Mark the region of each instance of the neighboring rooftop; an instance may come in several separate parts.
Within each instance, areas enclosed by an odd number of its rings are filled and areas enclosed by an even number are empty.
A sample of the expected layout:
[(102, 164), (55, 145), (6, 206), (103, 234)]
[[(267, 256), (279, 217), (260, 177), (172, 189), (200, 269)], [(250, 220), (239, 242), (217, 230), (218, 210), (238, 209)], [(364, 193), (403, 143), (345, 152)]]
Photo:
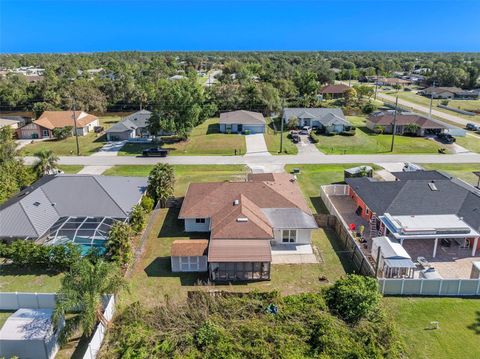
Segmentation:
[(113, 133), (124, 132), (130, 130), (134, 130), (138, 128), (146, 128), (148, 125), (148, 121), (153, 113), (147, 110), (141, 110), (127, 116), (123, 118), (117, 123), (110, 127), (106, 132), (109, 133)]
[(262, 113), (255, 112), (242, 110), (237, 110), (239, 111), (225, 112), (220, 114), (219, 124), (233, 124), (254, 125), (265, 125), (265, 119)]
[[(448, 126), (441, 122), (436, 120), (432, 119), (413, 113), (401, 112), (396, 114), (396, 124), (401, 126), (405, 126), (410, 124), (414, 124), (418, 125), (421, 129), (431, 129), (448, 128)], [(377, 125), (392, 125), (395, 117), (395, 111), (379, 111), (369, 115), (367, 120)]]
[(114, 177), (86, 175), (53, 175), (44, 177), (0, 206), (0, 237), (7, 238), (41, 238), (61, 217), (100, 217), (127, 218), (133, 206), (138, 203), (146, 188), (147, 184), (146, 178), (134, 177)]
[(350, 88), (349, 86), (342, 84), (330, 84), (325, 86), (320, 89), (320, 93), (325, 94), (342, 94), (349, 90)]
[(391, 173), (399, 180), (395, 181), (377, 181), (370, 178), (346, 178), (346, 183), (359, 195), (369, 208), (379, 216), (388, 213), (395, 216), (417, 215), (456, 215), (477, 231), (480, 229), (480, 191), (462, 181), (448, 176), (437, 171), (416, 171), (408, 172)]
[[(45, 128), (49, 129), (60, 128), (68, 126), (74, 127), (74, 111), (44, 111), (38, 119), (34, 121), (34, 123)], [(97, 116), (92, 115), (81, 111), (75, 111), (77, 127), (83, 127), (98, 119)]]

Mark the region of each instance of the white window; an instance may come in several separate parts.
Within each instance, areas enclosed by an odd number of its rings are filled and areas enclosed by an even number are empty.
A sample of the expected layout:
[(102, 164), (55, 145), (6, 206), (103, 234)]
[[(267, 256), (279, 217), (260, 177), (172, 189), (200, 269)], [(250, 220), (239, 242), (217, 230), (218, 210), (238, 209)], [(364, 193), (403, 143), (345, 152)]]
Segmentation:
[(201, 259), (197, 256), (184, 256), (180, 257), (180, 267), (181, 271), (199, 271), (199, 267), (200, 263), (199, 259)]
[(292, 243), (296, 242), (297, 232), (297, 230), (282, 230), (282, 242), (285, 243)]
[(206, 221), (206, 219), (204, 218), (196, 218), (196, 223), (205, 223)]

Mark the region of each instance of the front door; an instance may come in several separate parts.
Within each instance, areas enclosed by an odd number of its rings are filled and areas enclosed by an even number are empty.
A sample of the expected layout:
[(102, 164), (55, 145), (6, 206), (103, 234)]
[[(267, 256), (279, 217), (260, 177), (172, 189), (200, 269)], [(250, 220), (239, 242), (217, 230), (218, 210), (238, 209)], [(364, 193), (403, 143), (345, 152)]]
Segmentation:
[(242, 124), (238, 124), (237, 127), (237, 131), (240, 133), (244, 132), (243, 131), (243, 125)]

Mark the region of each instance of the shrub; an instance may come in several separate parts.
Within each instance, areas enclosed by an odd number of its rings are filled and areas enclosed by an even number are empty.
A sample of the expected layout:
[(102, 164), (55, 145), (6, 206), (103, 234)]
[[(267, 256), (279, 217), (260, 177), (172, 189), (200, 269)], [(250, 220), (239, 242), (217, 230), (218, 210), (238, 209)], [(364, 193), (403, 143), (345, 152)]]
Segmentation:
[(313, 143), (318, 143), (319, 141), (319, 136), (312, 131), (311, 133), (310, 131), (310, 138)]
[(442, 105), (447, 106), (448, 106), (449, 102), (449, 100), (442, 100), (441, 103)]
[(299, 125), (299, 121), (297, 117), (293, 116), (294, 117), (289, 118), (287, 124), (287, 129), (292, 130), (297, 129)]
[(340, 134), (343, 136), (354, 136), (356, 133), (356, 128), (354, 127), (350, 127), (349, 129), (341, 132)]
[(142, 198), (141, 203), (142, 208), (144, 209), (146, 213), (150, 213), (153, 210), (154, 206), (154, 200), (150, 197), (146, 195), (145, 194)]
[(371, 102), (367, 102), (362, 108), (362, 112), (365, 114), (370, 114), (376, 110), (378, 108)]
[(132, 257), (132, 247), (131, 243), (132, 231), (131, 227), (126, 223), (121, 222), (117, 221), (111, 227), (106, 245), (107, 249), (107, 257), (111, 260), (123, 266), (127, 265), (130, 261)]
[(249, 130), (245, 130), (244, 133), (246, 135), (248, 135), (252, 132)]
[(325, 296), (327, 304), (331, 311), (349, 324), (357, 324), (360, 320), (369, 316), (372, 312), (378, 308), (381, 296), (378, 290), (378, 284), (375, 278), (356, 275), (350, 275), (339, 280), (331, 287), (327, 290)]
[(28, 240), (17, 240), (11, 243), (0, 243), (0, 257), (11, 260), (13, 265), (38, 268), (47, 270), (62, 271), (68, 270), (71, 266), (81, 258), (81, 253), (79, 247), (71, 243), (60, 245), (50, 245), (38, 244)]
[(130, 220), (129, 222), (132, 230), (136, 233), (140, 233), (143, 229), (145, 227), (146, 219), (145, 220), (146, 214), (144, 208), (140, 205), (135, 205), (132, 209), (132, 211), (130, 215)]
[(71, 126), (64, 126), (66, 127), (58, 128), (54, 128), (52, 131), (53, 135), (55, 138), (60, 140), (65, 139), (73, 135), (73, 127)]

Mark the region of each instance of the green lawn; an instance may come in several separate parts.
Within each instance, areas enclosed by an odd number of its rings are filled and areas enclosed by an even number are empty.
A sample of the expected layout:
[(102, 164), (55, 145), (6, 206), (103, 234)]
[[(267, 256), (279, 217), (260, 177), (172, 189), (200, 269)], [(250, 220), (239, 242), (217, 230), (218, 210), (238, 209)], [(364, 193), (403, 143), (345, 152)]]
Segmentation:
[[(26, 146), (20, 151), (24, 155), (32, 155), (36, 152), (42, 150), (47, 150), (49, 149), (54, 151), (56, 155), (63, 156), (76, 155), (76, 139), (74, 135), (64, 140), (50, 140), (38, 142)], [(106, 136), (91, 132), (84, 136), (78, 136), (80, 152), (81, 155), (90, 155), (98, 151), (106, 142)], [(109, 127), (120, 120), (120, 117), (112, 116), (106, 117), (99, 117), (100, 125), (105, 127), (106, 130)]]
[(283, 154), (297, 154), (298, 150), (295, 144), (291, 140), (287, 138), (289, 131), (285, 129), (283, 135), (283, 152), (281, 153), (279, 152), (280, 148), (280, 139), (281, 131), (280, 133), (281, 125), (281, 119), (277, 119), (275, 123), (278, 131), (275, 135), (275, 133), (271, 119), (267, 118), (266, 132), (264, 135), (267, 146), (270, 153), (274, 155)]
[[(468, 111), (480, 110), (480, 100), (449, 100), (448, 106)], [(424, 96), (418, 95), (414, 92), (402, 91), (398, 91), (399, 98), (421, 105), (429, 107), (430, 105), (430, 99)], [(472, 122), (480, 122), (480, 115), (472, 116), (465, 115), (444, 109), (438, 107), (442, 100), (438, 99), (433, 99), (433, 109), (442, 112), (455, 115), (467, 119), (472, 120)], [(387, 92), (385, 93), (394, 96), (396, 95), (396, 91), (392, 92)]]
[[(344, 178), (344, 169), (360, 166), (357, 164), (328, 164), (322, 165), (313, 164), (311, 165), (285, 165), (285, 171), (290, 172), (295, 168), (299, 168), (301, 172), (297, 177), (298, 182), (310, 207), (314, 212), (321, 213), (328, 213), (320, 197), (320, 186), (323, 185), (339, 182), (343, 182)], [(366, 164), (372, 166), (374, 169), (378, 167), (371, 164)]]
[[(384, 302), (388, 311), (396, 321), (398, 328), (406, 343), (407, 357), (421, 359), (436, 358), (440, 359), (461, 358), (480, 358), (480, 301), (476, 299), (438, 298), (385, 298)], [(431, 321), (439, 321), (439, 330), (428, 330)]]
[[(189, 184), (193, 182), (222, 181), (231, 180), (245, 180), (246, 167), (242, 165), (174, 165), (176, 179), (175, 192), (175, 196), (184, 196)], [(142, 176), (147, 177), (154, 166), (148, 165), (140, 165), (128, 166), (115, 166), (104, 172), (104, 175), (117, 176)]]
[(80, 165), (59, 165), (58, 168), (67, 174), (75, 174), (82, 170), (84, 166)]
[(461, 146), (462, 146), (469, 150), (473, 152), (480, 153), (480, 135), (476, 135), (478, 136), (476, 137), (468, 135), (464, 137), (456, 137), (456, 143)]
[(422, 167), (429, 170), (438, 170), (446, 172), (451, 175), (455, 177), (459, 178), (471, 184), (476, 185), (478, 181), (478, 177), (471, 172), (476, 171), (480, 171), (480, 164), (468, 163), (463, 164), (422, 164)]
[[(219, 133), (218, 118), (213, 118), (206, 121), (192, 130), (188, 140), (173, 144), (164, 144), (164, 148), (170, 149), (169, 156), (182, 155), (235, 155), (235, 150), (237, 150), (237, 154), (245, 154), (246, 150), (245, 136), (236, 134), (225, 134)], [(137, 144), (126, 144), (118, 154), (122, 156), (134, 156), (141, 155), (143, 149), (151, 147), (153, 145)]]
[(394, 151), (390, 152), (392, 136), (388, 134), (377, 135), (371, 132), (366, 126), (364, 117), (354, 116), (347, 116), (348, 120), (357, 127), (355, 136), (343, 136), (339, 135), (331, 136), (319, 136), (319, 141), (316, 145), (319, 150), (327, 154), (369, 154), (380, 153), (389, 154), (418, 153), (437, 153), (441, 145), (431, 140), (420, 137), (396, 136), (395, 139)]
[(51, 292), (55, 292), (61, 287), (60, 283), (63, 276), (62, 274), (51, 273), (43, 271), (25, 269), (7, 265), (0, 265), (0, 292), (13, 292), (17, 291), (22, 292), (41, 292), (46, 293)]

